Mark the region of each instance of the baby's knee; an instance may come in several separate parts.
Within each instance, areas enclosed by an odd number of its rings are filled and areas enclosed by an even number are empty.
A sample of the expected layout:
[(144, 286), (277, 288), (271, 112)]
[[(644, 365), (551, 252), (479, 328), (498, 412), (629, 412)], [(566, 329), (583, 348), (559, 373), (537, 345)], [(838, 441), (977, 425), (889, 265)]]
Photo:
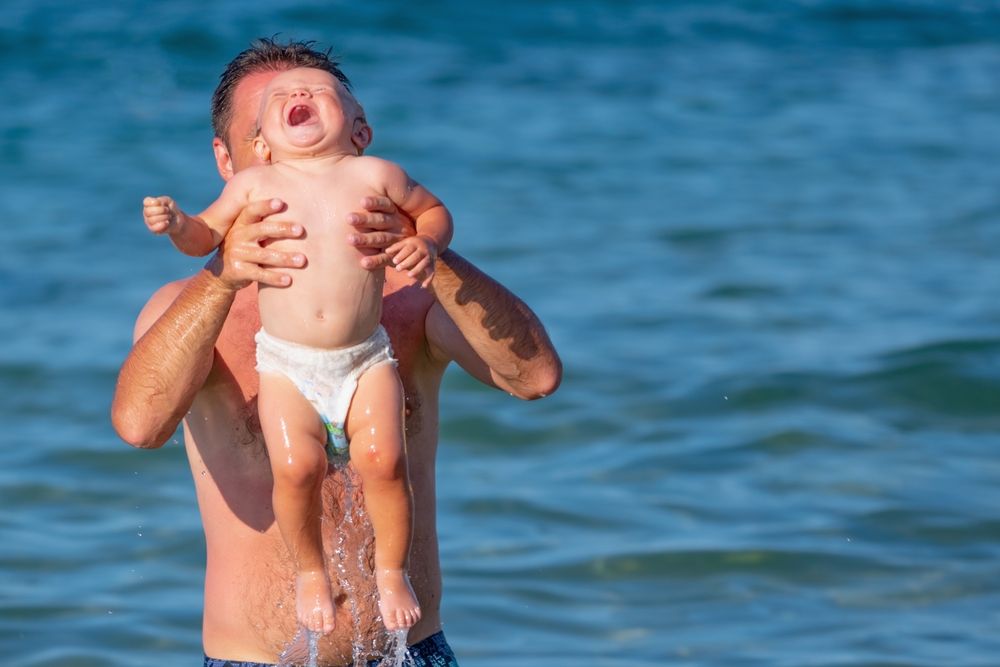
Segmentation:
[(315, 452), (310, 449), (304, 451), (279, 455), (277, 462), (272, 457), (272, 470), (275, 486), (288, 487), (299, 489), (313, 488), (322, 482), (327, 470), (327, 460), (324, 452), (318, 447)]
[(401, 443), (371, 443), (355, 446), (356, 443), (352, 442), (351, 449), (351, 460), (357, 470), (363, 477), (386, 481), (399, 479), (405, 476), (406, 470), (406, 462)]

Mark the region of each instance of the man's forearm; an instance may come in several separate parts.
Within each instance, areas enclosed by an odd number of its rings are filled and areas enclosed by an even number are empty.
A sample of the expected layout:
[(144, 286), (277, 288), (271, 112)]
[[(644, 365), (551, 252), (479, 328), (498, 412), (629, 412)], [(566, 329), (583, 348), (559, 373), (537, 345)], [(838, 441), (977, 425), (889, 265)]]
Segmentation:
[(549, 395), (559, 386), (562, 376), (561, 361), (542, 324), (533, 311), (515, 295), (453, 251), (449, 250), (439, 256), (432, 287), (437, 300), (481, 359), (489, 366), (498, 384), (519, 398), (533, 399)]
[(112, 406), (112, 419), (115, 429), (125, 441), (136, 447), (153, 448), (161, 446), (172, 434), (188, 410), (211, 369), (214, 357), (214, 347), (236, 293), (206, 269), (190, 279), (176, 298), (135, 343), (121, 369)]

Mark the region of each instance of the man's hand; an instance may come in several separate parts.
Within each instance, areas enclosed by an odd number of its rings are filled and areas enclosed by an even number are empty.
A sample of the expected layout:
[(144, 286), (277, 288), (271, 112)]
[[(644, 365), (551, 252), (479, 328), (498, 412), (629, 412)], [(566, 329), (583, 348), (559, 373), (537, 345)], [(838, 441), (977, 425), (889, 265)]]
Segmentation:
[(416, 230), (411, 220), (401, 213), (390, 199), (384, 196), (371, 196), (363, 199), (361, 203), (362, 210), (348, 215), (346, 221), (356, 229), (348, 237), (348, 242), (357, 248), (371, 253), (364, 256), (361, 261), (362, 267), (369, 270), (381, 269), (392, 263), (391, 257), (384, 251), (389, 247), (414, 234)]
[(288, 221), (280, 222), (267, 220), (268, 217), (285, 209), (285, 204), (279, 199), (252, 201), (244, 209), (227, 234), (215, 256), (210, 261), (207, 268), (232, 290), (239, 290), (253, 282), (279, 287), (291, 285), (291, 277), (274, 269), (303, 267), (307, 259), (300, 253), (279, 252), (265, 247), (268, 239), (299, 238), (303, 233), (302, 226)]

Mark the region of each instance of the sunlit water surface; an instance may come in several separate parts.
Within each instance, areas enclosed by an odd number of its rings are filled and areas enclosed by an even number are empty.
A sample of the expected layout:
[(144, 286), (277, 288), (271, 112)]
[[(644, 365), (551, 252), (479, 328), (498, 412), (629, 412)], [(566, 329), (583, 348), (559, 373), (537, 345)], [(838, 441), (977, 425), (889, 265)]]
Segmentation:
[(996, 666), (1000, 652), (1000, 464), (995, 452), (1000, 419), (999, 225), (1000, 9), (986, 1), (863, 0), (411, 3), (244, 2), (94, 3), (13, 0), (0, 9), (0, 130), (5, 250), (0, 267), (0, 489), (3, 495), (0, 608), (3, 663), (22, 667), (199, 665), (203, 542), (190, 476), (177, 443), (156, 452), (135, 452), (114, 437), (107, 410), (136, 313), (155, 287), (198, 268), (141, 226), (141, 196), (167, 191), (194, 209), (220, 192), (210, 150), (208, 99), (223, 64), (255, 36), (280, 33), (335, 45), (375, 128), (373, 153), (399, 162), (444, 199), (456, 216), (455, 248), (523, 297), (541, 315), (566, 364), (563, 387), (544, 402), (519, 403), (454, 371), (445, 379), (438, 479), (445, 632), (464, 666), (562, 665), (743, 667)]

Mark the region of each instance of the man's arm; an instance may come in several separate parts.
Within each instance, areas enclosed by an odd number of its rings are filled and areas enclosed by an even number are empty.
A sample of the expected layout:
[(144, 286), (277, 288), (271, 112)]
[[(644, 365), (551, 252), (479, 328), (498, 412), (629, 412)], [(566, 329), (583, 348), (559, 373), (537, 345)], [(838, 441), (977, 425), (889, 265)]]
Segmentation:
[(290, 277), (272, 269), (301, 266), (305, 258), (266, 249), (260, 245), (267, 238), (292, 238), (300, 236), (303, 230), (297, 225), (264, 220), (267, 216), (284, 209), (279, 200), (252, 202), (236, 222), (217, 253), (204, 269), (184, 284), (174, 283), (159, 290), (147, 304), (137, 320), (133, 346), (120, 371), (112, 406), (112, 424), (123, 440), (136, 447), (155, 448), (165, 443), (189, 409), (212, 367), (215, 344), (237, 292), (254, 281), (277, 286), (290, 284)]
[[(453, 251), (447, 250), (438, 259), (435, 277), (430, 286), (437, 299), (426, 316), (426, 330), (430, 353), (444, 363), (454, 360), (478, 380), (526, 400), (541, 398), (554, 392), (562, 381), (562, 363), (540, 321), (525, 303), (508, 290)], [(362, 203), (363, 213), (352, 213), (348, 220), (356, 229), (348, 241), (356, 247), (383, 252), (363, 258), (362, 266), (374, 270), (391, 265), (391, 259), (384, 249), (415, 232), (388, 197), (367, 197)]]
[(431, 353), (444, 360), (454, 360), (476, 378), (522, 399), (531, 400), (549, 395), (557, 389), (562, 380), (562, 363), (538, 317), (525, 303), (504, 287), (453, 251), (449, 250), (439, 256), (434, 279), (430, 286), (438, 301), (428, 312), (426, 326)]
[(215, 343), (236, 294), (205, 269), (184, 284), (173, 283), (160, 289), (145, 306), (136, 323), (134, 334), (135, 342), (120, 371), (112, 406), (112, 423), (121, 438), (134, 447), (157, 448), (166, 442), (186, 413), (212, 367)]

